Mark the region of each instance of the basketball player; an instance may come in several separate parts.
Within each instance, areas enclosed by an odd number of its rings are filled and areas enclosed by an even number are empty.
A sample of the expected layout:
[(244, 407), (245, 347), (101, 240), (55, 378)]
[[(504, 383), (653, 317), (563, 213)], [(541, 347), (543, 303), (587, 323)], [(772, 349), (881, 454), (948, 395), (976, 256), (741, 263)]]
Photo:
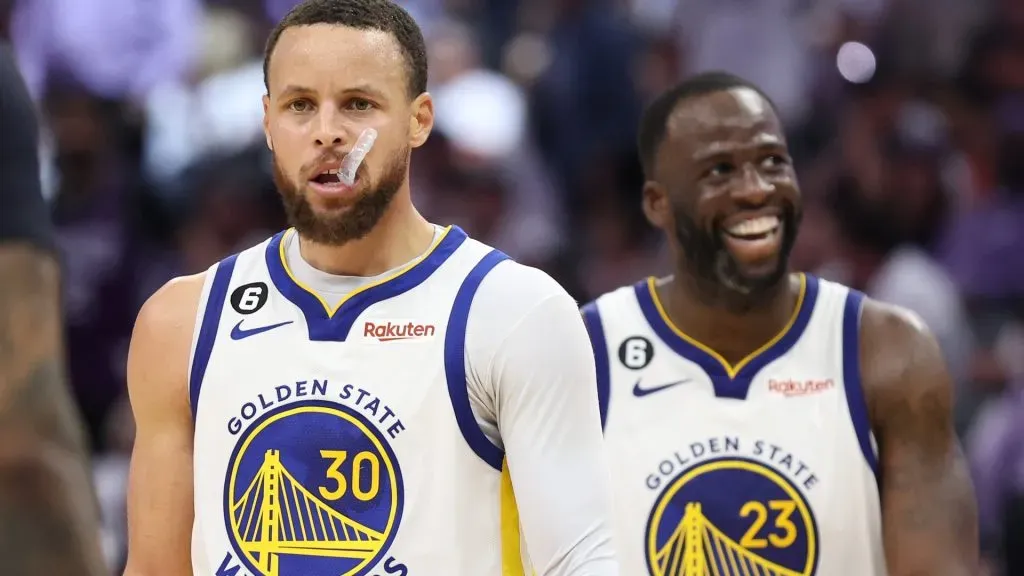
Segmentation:
[(608, 293), (582, 308), (596, 351), (601, 415), (611, 456), (616, 505), (616, 540), (624, 573), (667, 575), (967, 576), (975, 573), (978, 543), (975, 506), (964, 460), (950, 421), (950, 382), (934, 339), (920, 322), (904, 311), (871, 300), (843, 286), (787, 270), (787, 260), (801, 220), (800, 193), (780, 122), (770, 101), (753, 84), (721, 72), (695, 76), (657, 98), (643, 115), (638, 144), (646, 177), (642, 205), (648, 219), (664, 232), (676, 266), (673, 277), (649, 280)]
[(16, 68), (9, 46), (0, 42), (0, 248), (0, 573), (22, 576), (65, 574), (97, 576), (106, 572), (98, 542), (99, 528), (87, 461), (83, 429), (66, 384), (62, 344), (59, 271), (53, 235), (39, 180), (38, 136), (35, 111), (21, 75)]
[[(293, 9), (270, 35), (266, 52), (265, 129), (277, 183), (293, 228), (219, 263), (204, 274), (174, 280), (149, 299), (137, 320), (129, 357), (129, 389), (138, 427), (129, 492), (129, 575), (332, 576), (343, 575), (490, 576), (527, 574), (590, 576), (618, 575), (611, 545), (610, 505), (590, 343), (573, 299), (545, 273), (513, 262), (454, 227), (437, 227), (420, 216), (410, 201), (409, 152), (426, 141), (434, 123), (422, 33), (407, 13), (389, 0), (310, 0)], [(337, 175), (342, 159), (368, 127), (379, 134), (351, 188)]]

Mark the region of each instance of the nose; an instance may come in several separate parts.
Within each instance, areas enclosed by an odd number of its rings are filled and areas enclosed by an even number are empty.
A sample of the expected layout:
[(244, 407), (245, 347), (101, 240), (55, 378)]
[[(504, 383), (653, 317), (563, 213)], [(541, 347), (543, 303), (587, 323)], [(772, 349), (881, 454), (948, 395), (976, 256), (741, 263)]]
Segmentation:
[(763, 175), (754, 167), (748, 165), (744, 169), (740, 180), (734, 188), (732, 195), (736, 200), (756, 206), (760, 206), (766, 202), (775, 189), (775, 185), (765, 179)]
[(333, 110), (331, 107), (325, 106), (319, 112), (313, 133), (315, 144), (318, 148), (329, 148), (341, 146), (345, 140), (347, 133), (342, 119), (342, 115)]

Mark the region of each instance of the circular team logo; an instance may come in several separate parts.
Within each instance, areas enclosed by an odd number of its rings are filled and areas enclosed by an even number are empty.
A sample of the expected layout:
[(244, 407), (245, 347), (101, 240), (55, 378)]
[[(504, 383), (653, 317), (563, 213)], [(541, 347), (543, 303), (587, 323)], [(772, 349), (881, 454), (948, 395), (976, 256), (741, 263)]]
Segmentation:
[(658, 497), (649, 519), (644, 543), (649, 571), (654, 576), (695, 576), (709, 574), (725, 576), (745, 576), (751, 574), (777, 574), (791, 576), (810, 576), (814, 574), (819, 552), (816, 523), (809, 506), (801, 493), (788, 479), (764, 463), (740, 458), (722, 458), (699, 463), (681, 472)]
[(339, 404), (312, 401), (288, 405), (266, 413), (241, 434), (228, 467), (225, 490), (225, 519), (228, 537), (240, 559), (254, 575), (271, 576), (298, 574), (305, 576), (362, 576), (388, 549), (399, 525), (403, 504), (402, 478), (395, 455), (383, 436), (360, 415)]

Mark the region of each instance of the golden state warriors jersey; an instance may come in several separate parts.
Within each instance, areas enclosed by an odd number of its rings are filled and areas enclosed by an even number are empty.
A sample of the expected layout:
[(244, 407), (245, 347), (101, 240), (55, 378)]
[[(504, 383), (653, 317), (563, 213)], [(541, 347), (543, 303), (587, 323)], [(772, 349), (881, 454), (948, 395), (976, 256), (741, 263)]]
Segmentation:
[(582, 309), (594, 344), (602, 420), (611, 461), (616, 504), (616, 539), (624, 574), (662, 576), (869, 576), (885, 574), (875, 452), (859, 378), (858, 327), (862, 294), (808, 275), (802, 276), (799, 303), (785, 330), (761, 349), (735, 365), (678, 330), (667, 317), (650, 280), (606, 294)]
[(362, 288), (333, 308), (294, 278), (286, 261), (282, 233), (211, 268), (203, 290), (190, 369), (190, 401), (195, 423), (194, 462), (195, 517), (191, 557), (196, 576), (494, 576), (524, 573), (514, 500), (501, 454), (479, 457), (482, 434), (474, 421), (466, 385), (464, 339), (471, 302), (483, 278), (507, 258), (453, 227), (437, 239), (429, 252), (387, 280)]

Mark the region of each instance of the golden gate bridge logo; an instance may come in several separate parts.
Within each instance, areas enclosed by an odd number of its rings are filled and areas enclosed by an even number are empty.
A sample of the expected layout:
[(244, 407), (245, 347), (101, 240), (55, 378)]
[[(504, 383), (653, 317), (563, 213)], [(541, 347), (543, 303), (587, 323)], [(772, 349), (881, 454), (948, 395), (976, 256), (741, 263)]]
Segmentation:
[(230, 541), (241, 559), (254, 573), (264, 576), (358, 576), (366, 574), (389, 546), (399, 523), (403, 499), (400, 473), (393, 452), (373, 426), (343, 406), (321, 402), (310, 402), (269, 413), (244, 433), (232, 459), (226, 486), (225, 518)]
[(814, 576), (818, 552), (816, 524), (806, 500), (790, 482), (762, 463), (738, 458), (724, 458), (699, 464), (685, 471), (670, 484), (658, 499), (649, 519), (645, 543), (649, 571), (654, 576)]

